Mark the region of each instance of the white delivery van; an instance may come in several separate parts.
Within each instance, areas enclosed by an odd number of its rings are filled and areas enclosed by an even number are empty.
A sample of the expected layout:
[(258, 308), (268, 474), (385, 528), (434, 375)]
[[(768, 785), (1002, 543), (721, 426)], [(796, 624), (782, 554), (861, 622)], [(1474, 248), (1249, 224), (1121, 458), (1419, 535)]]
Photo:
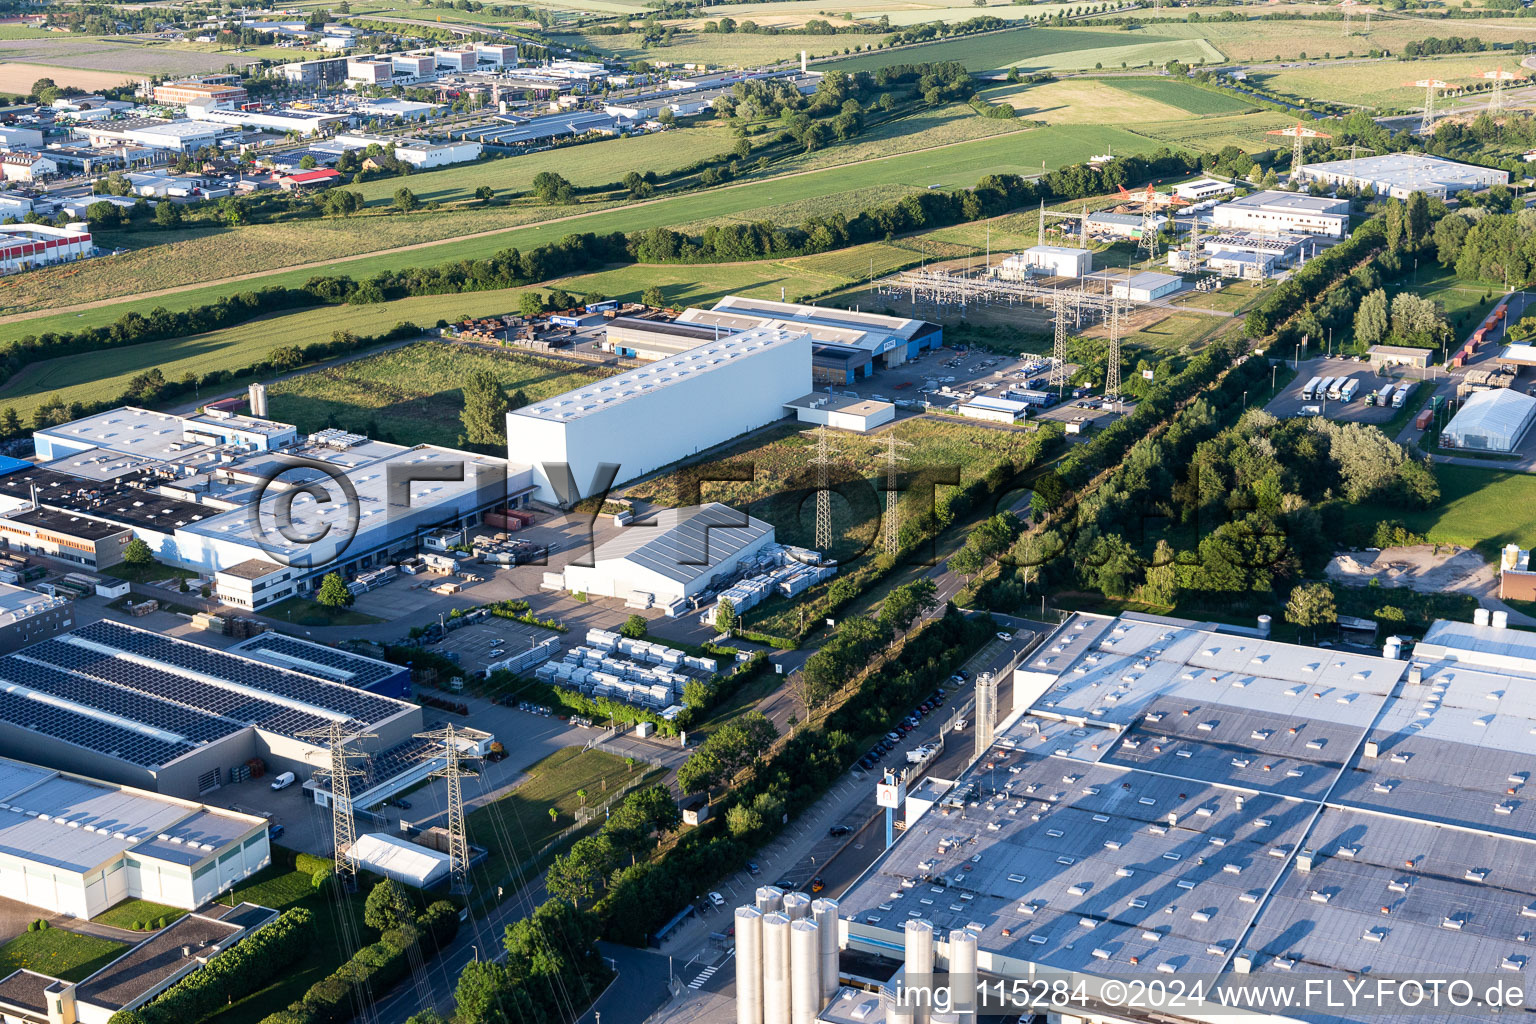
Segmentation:
[(293, 784), (296, 778), (295, 773), (291, 771), (286, 771), (275, 777), (269, 787), (275, 791), (284, 789)]

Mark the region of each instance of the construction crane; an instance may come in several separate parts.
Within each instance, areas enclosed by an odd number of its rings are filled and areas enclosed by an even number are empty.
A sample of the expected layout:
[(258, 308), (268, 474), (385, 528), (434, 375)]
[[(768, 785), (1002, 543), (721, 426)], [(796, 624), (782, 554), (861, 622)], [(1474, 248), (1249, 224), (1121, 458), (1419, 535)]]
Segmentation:
[(1304, 141), (1310, 139), (1332, 139), (1331, 135), (1309, 127), (1298, 121), (1294, 127), (1267, 131), (1267, 135), (1285, 136), (1293, 139), (1293, 155), (1290, 176), (1292, 183), (1299, 182), (1301, 171), (1304, 166)]
[(1525, 76), (1499, 68), (1495, 70), (1483, 72), (1481, 78), (1493, 81), (1492, 92), (1489, 104), (1489, 111), (1496, 114), (1502, 109), (1504, 97), (1504, 82), (1509, 81), (1522, 80)]
[(1421, 88), (1426, 90), (1426, 97), (1423, 115), (1419, 131), (1423, 134), (1427, 134), (1433, 129), (1435, 95), (1437, 91), (1450, 88), (1449, 84), (1439, 79), (1429, 78), (1406, 83), (1406, 86)]

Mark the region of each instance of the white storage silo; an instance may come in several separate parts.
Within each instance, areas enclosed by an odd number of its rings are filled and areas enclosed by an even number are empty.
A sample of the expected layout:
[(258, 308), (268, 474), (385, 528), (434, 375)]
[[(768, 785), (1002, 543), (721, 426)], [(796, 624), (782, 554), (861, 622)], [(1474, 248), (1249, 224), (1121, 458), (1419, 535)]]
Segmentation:
[(977, 960), (977, 940), (975, 934), (967, 929), (954, 929), (949, 934), (949, 975), (948, 984), (951, 995), (951, 1003), (960, 1024), (973, 1024), (976, 1020), (976, 999), (978, 979)]
[(771, 912), (762, 917), (763, 973), (762, 987), (763, 995), (763, 1024), (791, 1024), (790, 919), (781, 912)]
[(775, 886), (761, 886), (756, 889), (755, 898), (756, 909), (763, 914), (780, 911), (783, 909), (784, 892)]
[[(915, 999), (915, 1005), (911, 1006), (913, 1024), (928, 1024), (931, 989), (934, 984), (935, 952), (935, 933), (931, 923), (922, 919), (911, 919), (906, 922), (904, 939), (905, 951), (905, 976), (909, 999)], [(909, 990), (915, 986), (919, 991), (914, 993)]]
[(840, 969), (839, 903), (834, 899), (824, 898), (813, 901), (811, 908), (812, 917), (818, 925), (821, 951), (821, 989), (824, 1004), (830, 1001), (838, 992)]
[(793, 922), (807, 918), (810, 912), (811, 898), (805, 893), (794, 891), (784, 894), (782, 910)]
[(820, 944), (817, 924), (808, 919), (793, 920), (790, 926), (791, 1024), (815, 1024), (822, 1004), (820, 980)]
[(738, 907), (734, 915), (736, 946), (736, 995), (738, 1024), (763, 1024), (763, 977), (762, 914), (754, 907)]

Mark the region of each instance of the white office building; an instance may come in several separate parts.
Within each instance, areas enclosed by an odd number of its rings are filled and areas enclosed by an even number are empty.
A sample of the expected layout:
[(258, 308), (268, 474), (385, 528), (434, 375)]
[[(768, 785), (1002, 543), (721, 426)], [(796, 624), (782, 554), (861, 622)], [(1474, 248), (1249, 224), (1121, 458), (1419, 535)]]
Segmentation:
[(806, 333), (789, 329), (761, 328), (720, 338), (678, 354), (508, 413), (507, 426), (509, 460), (530, 467), (537, 499), (558, 505), (597, 492), (602, 482), (599, 465), (617, 466), (615, 482), (619, 484), (784, 417), (785, 404), (811, 391), (811, 341)]
[(1340, 238), (1348, 231), (1350, 201), (1345, 199), (1279, 191), (1263, 191), (1218, 205), (1212, 213), (1213, 222), (1218, 228), (1319, 235)]
[(1079, 248), (1045, 245), (1029, 247), (1022, 253), (1011, 254), (992, 270), (993, 276), (1010, 281), (1025, 280), (1032, 276), (1084, 277), (1093, 270), (1093, 258), (1090, 250)]
[(1307, 165), (1303, 169), (1303, 177), (1339, 185), (1348, 184), (1363, 188), (1369, 186), (1378, 194), (1405, 199), (1415, 190), (1435, 198), (1448, 198), (1460, 192), (1509, 184), (1509, 173), (1499, 169), (1467, 164), (1418, 153), (1393, 153)]

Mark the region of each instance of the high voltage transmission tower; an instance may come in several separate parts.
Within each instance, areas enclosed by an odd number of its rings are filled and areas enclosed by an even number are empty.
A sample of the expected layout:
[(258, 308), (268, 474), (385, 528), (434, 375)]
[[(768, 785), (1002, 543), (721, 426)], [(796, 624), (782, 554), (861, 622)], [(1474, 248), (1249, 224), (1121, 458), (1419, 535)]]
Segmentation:
[(1298, 121), (1294, 127), (1269, 131), (1264, 134), (1290, 137), (1293, 141), (1293, 149), (1290, 179), (1292, 183), (1299, 182), (1301, 172), (1304, 166), (1304, 141), (1310, 139), (1330, 139), (1331, 135), (1306, 126)]
[(1436, 92), (1450, 88), (1449, 83), (1433, 78), (1418, 80), (1404, 84), (1411, 86), (1426, 89), (1426, 101), (1419, 131), (1424, 134), (1428, 134), (1433, 128), (1435, 113), (1434, 105)]
[(884, 546), (887, 553), (894, 556), (899, 546), (898, 477), (898, 463), (908, 459), (898, 452), (898, 448), (910, 448), (913, 444), (897, 437), (892, 431), (883, 439), (886, 449), (886, 497)]
[(826, 426), (822, 425), (817, 428), (817, 450), (810, 463), (817, 467), (816, 518), (814, 546), (824, 557), (832, 545), (831, 506), (831, 494), (829, 484), (829, 470), (833, 462), (833, 452)]
[(1495, 70), (1483, 72), (1480, 77), (1493, 81), (1492, 90), (1489, 103), (1489, 109), (1492, 114), (1497, 114), (1502, 110), (1504, 101), (1504, 83), (1524, 77), (1514, 72), (1509, 72), (1500, 68)]
[(1109, 305), (1107, 316), (1109, 332), (1108, 349), (1108, 364), (1106, 372), (1105, 399), (1117, 406), (1120, 398), (1121, 378), (1121, 302), (1117, 299), (1112, 299)]
[(335, 869), (339, 883), (350, 887), (355, 881), (355, 868), (350, 851), (356, 838), (351, 793), (351, 779), (365, 777), (366, 769), (351, 765), (351, 760), (366, 759), (367, 754), (347, 748), (347, 744), (354, 740), (375, 738), (376, 734), (351, 730), (347, 727), (356, 723), (332, 720), (324, 726), (301, 731), (298, 737), (317, 741), (327, 749), (328, 765), (315, 771), (316, 778), (327, 778), (330, 784)]
[(440, 729), (416, 734), (416, 738), (439, 740), (443, 745), (444, 767), (433, 771), (430, 776), (446, 780), (448, 791), (448, 838), (450, 866), (450, 891), (455, 895), (467, 895), (469, 891), (468, 879), (469, 849), (460, 780), (465, 777), (475, 777), (478, 773), (462, 766), (457, 732), (451, 722)]
[(1048, 382), (1048, 387), (1056, 387), (1059, 397), (1063, 393), (1067, 379), (1066, 367), (1067, 323), (1069, 316), (1068, 296), (1063, 291), (1057, 291), (1052, 298), (1053, 308), (1054, 346)]

